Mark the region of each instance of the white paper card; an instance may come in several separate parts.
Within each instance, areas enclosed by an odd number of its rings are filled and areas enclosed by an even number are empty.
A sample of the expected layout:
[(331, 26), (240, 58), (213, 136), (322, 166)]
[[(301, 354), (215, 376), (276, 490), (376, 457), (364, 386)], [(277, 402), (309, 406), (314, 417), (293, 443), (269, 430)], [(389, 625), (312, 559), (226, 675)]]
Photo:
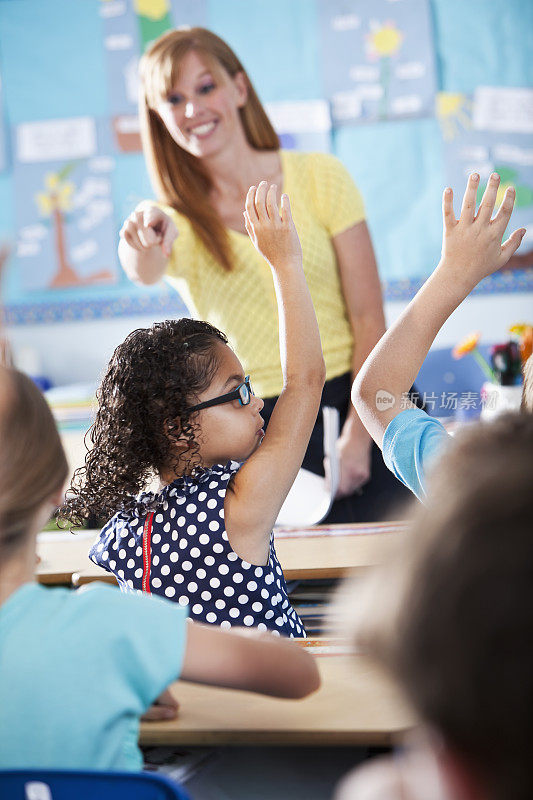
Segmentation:
[(324, 455), (329, 458), (330, 470), (330, 482), (328, 486), (325, 478), (301, 468), (275, 522), (277, 526), (307, 526), (319, 524), (328, 514), (336, 494), (339, 480), (339, 465), (336, 448), (336, 444), (339, 434), (339, 412), (334, 408), (324, 407), (323, 411), (324, 433)]
[(65, 119), (23, 123), (16, 128), (16, 150), (18, 160), (23, 163), (37, 163), (49, 161), (60, 161), (90, 157), (96, 153), (97, 143), (95, 120), (89, 117), (80, 117)]
[(308, 101), (286, 101), (274, 102), (266, 104), (267, 113), (275, 129), (284, 133), (319, 132), (328, 132), (331, 128), (331, 120), (328, 103), (324, 100), (310, 100)]
[(480, 130), (502, 131), (517, 133), (533, 133), (533, 89), (523, 88), (491, 87), (478, 87), (474, 93), (473, 114), (473, 128)]

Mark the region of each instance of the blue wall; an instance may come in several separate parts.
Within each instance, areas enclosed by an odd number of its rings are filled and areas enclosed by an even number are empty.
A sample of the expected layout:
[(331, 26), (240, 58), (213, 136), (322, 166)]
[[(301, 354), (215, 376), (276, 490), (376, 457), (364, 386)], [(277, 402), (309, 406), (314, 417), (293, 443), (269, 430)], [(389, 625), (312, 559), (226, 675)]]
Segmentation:
[[(108, 66), (104, 44), (105, 24), (100, 7), (113, 5), (115, 0), (0, 0), (0, 67), (2, 79), (1, 110), (4, 123), (4, 169), (0, 173), (0, 235), (15, 240), (14, 198), (17, 189), (13, 175), (12, 138), (13, 127), (28, 121), (88, 115), (106, 121), (111, 114)], [(411, 295), (439, 257), (441, 236), (440, 199), (443, 186), (451, 180), (445, 145), (438, 120), (429, 117), (343, 125), (332, 129), (330, 147), (346, 164), (363, 192), (387, 297), (398, 298)], [(220, 34), (237, 50), (264, 102), (325, 98), (320, 19), (325, 0), (172, 0), (173, 21), (181, 14), (190, 21), (198, 21)], [(533, 86), (533, 2), (527, 0), (429, 0), (437, 90), (470, 94), (480, 85), (521, 87)], [(168, 314), (183, 311), (179, 299), (167, 290), (137, 290), (120, 274), (116, 285), (101, 288), (58, 290), (42, 295), (21, 290), (18, 258), (13, 259), (5, 288), (12, 324), (68, 318), (93, 318), (149, 312)], [(141, 154), (114, 152), (115, 168), (111, 179), (115, 231), (142, 196), (152, 196)], [(486, 282), (482, 291), (521, 291), (533, 287), (531, 273), (520, 273)], [(330, 0), (329, 6), (344, 10), (376, 7), (372, 0)], [(108, 258), (117, 259), (113, 249)]]

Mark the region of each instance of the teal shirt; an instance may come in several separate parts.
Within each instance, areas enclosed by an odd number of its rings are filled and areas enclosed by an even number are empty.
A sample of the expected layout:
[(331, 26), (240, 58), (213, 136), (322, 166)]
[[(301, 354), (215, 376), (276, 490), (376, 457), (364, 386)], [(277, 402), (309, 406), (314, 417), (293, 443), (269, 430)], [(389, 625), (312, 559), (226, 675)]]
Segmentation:
[(414, 408), (404, 410), (391, 420), (384, 434), (382, 449), (384, 461), (389, 469), (421, 500), (425, 498), (427, 472), (434, 460), (449, 442), (451, 438), (438, 419), (431, 417), (420, 409)]
[(186, 638), (187, 609), (165, 600), (134, 594), (121, 594), (118, 589), (96, 584), (76, 592), (60, 588), (46, 588), (35, 583), (27, 583), (12, 594), (0, 608), (0, 768), (51, 768), (137, 771), (142, 768), (142, 758), (137, 742), (140, 717), (157, 697), (180, 673)]

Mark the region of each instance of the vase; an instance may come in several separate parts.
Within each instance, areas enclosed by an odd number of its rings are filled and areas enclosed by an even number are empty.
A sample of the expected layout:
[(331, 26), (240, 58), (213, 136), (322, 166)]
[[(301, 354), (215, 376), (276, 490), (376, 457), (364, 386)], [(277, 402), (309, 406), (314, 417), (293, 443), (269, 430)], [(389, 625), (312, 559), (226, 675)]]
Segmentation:
[(523, 385), (521, 384), (508, 386), (504, 386), (487, 381), (481, 387), (482, 408), (480, 419), (484, 421), (488, 421), (493, 419), (504, 413), (512, 411), (516, 411), (520, 409)]

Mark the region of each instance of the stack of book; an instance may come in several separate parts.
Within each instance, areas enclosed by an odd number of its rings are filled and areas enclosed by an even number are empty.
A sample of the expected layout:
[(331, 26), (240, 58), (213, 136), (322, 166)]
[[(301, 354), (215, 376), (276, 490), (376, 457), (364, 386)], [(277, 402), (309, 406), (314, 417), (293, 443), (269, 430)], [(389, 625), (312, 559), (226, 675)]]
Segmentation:
[(291, 603), (294, 609), (301, 619), (308, 637), (322, 636), (327, 633), (328, 611), (332, 597), (337, 585), (337, 581), (332, 579), (316, 580), (296, 581), (288, 586)]

